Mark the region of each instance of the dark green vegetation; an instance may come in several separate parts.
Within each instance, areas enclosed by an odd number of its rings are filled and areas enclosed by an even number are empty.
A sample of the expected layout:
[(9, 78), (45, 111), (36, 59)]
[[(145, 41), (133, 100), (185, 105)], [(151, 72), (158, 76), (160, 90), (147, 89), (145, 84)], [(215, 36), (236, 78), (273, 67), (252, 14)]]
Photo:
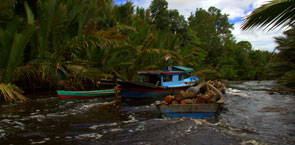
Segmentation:
[[(176, 10), (168, 10), (168, 3), (164, 0), (153, 0), (148, 10), (139, 7), (135, 8), (131, 2), (121, 5), (114, 5), (113, 0), (46, 0), (42, 1), (24, 0), (1, 0), (0, 5), (0, 94), (6, 96), (21, 96), (18, 88), (10, 84), (15, 84), (26, 91), (36, 88), (56, 89), (59, 80), (68, 80), (67, 84), (73, 89), (88, 89), (94, 86), (96, 81), (102, 79), (114, 79), (131, 80), (136, 79), (135, 71), (145, 69), (163, 69), (167, 64), (164, 57), (167, 53), (171, 56), (173, 65), (182, 65), (194, 68), (198, 76), (207, 79), (247, 80), (275, 79), (269, 75), (266, 67), (270, 60), (276, 54), (252, 49), (251, 45), (248, 41), (237, 42), (232, 34), (233, 24), (228, 23), (228, 16), (215, 7), (211, 7), (207, 10), (197, 9), (187, 20)], [(294, 35), (289, 35), (286, 39), (293, 38)], [(280, 52), (280, 58), (286, 57)]]
[(295, 88), (295, 28), (293, 25), (290, 29), (284, 32), (285, 36), (283, 37), (276, 37), (275, 40), (278, 45), (280, 45), (275, 49), (279, 50), (279, 53), (278, 53), (276, 58), (269, 65), (275, 76), (279, 78), (279, 83), (280, 83), (289, 88)]
[(267, 3), (256, 9), (248, 16), (246, 18), (242, 27), (242, 29), (251, 29), (255, 27), (262, 28), (268, 28), (271, 30), (280, 26), (289, 28), (284, 32), (285, 36), (283, 37), (275, 37), (275, 41), (278, 45), (276, 49), (278, 53), (272, 61), (268, 65), (268, 67), (273, 76), (279, 80), (279, 83), (288, 88), (295, 89), (295, 16), (294, 18), (295, 12), (295, 0), (272, 0)]

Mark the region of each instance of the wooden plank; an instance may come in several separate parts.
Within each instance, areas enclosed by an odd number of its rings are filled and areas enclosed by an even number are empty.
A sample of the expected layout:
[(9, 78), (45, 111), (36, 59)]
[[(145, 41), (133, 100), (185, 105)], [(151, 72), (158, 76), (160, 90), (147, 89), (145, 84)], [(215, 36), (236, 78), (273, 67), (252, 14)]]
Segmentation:
[(225, 98), (221, 98), (215, 103), (221, 104), (225, 102)]

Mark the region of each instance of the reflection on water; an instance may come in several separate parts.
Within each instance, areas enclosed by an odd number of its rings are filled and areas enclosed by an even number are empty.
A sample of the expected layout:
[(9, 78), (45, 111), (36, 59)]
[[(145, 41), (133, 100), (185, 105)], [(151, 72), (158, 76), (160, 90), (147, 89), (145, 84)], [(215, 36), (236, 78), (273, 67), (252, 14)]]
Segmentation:
[(105, 102), (110, 102), (113, 98), (102, 99), (61, 101), (54, 97), (47, 97), (44, 99), (37, 99), (30, 102), (13, 104), (6, 103), (0, 105), (0, 144), (121, 144), (184, 144), (290, 144), (295, 144), (295, 96), (275, 94), (270, 95), (269, 92), (275, 85), (274, 81), (248, 81), (244, 82), (229, 82), (228, 87), (224, 111), (220, 115), (218, 121), (207, 121), (198, 119), (184, 118), (173, 119), (161, 117), (153, 102), (160, 98), (156, 98), (149, 100), (126, 100), (118, 105)]

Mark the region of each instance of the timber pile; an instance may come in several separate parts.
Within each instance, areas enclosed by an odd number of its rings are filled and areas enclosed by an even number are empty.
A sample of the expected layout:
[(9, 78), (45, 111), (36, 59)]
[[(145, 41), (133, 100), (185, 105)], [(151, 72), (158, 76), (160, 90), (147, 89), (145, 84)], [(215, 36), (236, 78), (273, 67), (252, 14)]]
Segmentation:
[(209, 103), (214, 103), (219, 100), (224, 93), (225, 93), (226, 87), (219, 81), (207, 81), (209, 82), (202, 83), (195, 87), (192, 87), (184, 91), (177, 92), (174, 96), (170, 95), (166, 96), (164, 100), (166, 104), (190, 104)]

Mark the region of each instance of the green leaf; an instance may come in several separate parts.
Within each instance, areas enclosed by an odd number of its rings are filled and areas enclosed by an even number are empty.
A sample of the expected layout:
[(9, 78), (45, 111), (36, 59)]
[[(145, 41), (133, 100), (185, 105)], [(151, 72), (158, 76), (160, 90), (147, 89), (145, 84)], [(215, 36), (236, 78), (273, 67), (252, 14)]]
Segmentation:
[(27, 2), (24, 3), (24, 4), (27, 15), (28, 24), (31, 25), (35, 24), (34, 23), (34, 15), (29, 6)]
[(269, 28), (269, 30), (271, 30), (280, 26), (286, 26), (293, 25), (295, 22), (294, 16), (295, 14), (295, 0), (272, 0), (256, 9), (249, 15), (245, 18), (241, 27), (243, 30), (252, 29), (255, 27), (262, 28)]

